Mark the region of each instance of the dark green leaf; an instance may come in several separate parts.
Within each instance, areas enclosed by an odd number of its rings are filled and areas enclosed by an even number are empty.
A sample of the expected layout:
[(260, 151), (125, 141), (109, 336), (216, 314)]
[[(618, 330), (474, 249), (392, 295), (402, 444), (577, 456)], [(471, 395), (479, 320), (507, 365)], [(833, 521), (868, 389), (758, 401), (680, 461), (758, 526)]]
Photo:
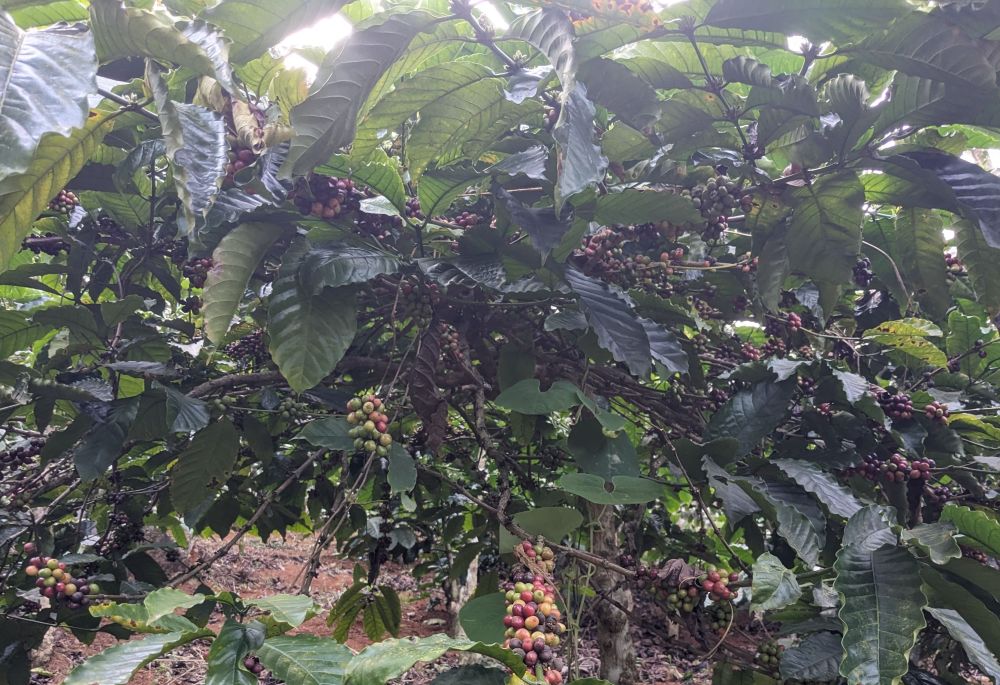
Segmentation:
[(567, 282), (580, 299), (580, 304), (602, 347), (612, 353), (616, 360), (625, 363), (633, 374), (643, 376), (648, 375), (652, 360), (648, 336), (641, 322), (631, 310), (631, 303), (627, 296), (616, 288), (594, 279), (572, 267), (565, 270)]
[(807, 681), (835, 681), (839, 674), (839, 666), (843, 653), (840, 636), (832, 632), (821, 632), (807, 636), (798, 644), (782, 653), (780, 663), (780, 669), (782, 678)]
[(504, 638), (503, 620), (506, 605), (504, 593), (499, 592), (480, 596), (469, 601), (462, 607), (459, 613), (459, 619), (461, 626), (465, 633), (470, 639), (486, 643), (502, 643)]
[(341, 245), (323, 248), (313, 248), (306, 254), (299, 271), (299, 277), (305, 291), (313, 295), (320, 295), (325, 287), (333, 288), (366, 282), (381, 274), (394, 274), (402, 268), (402, 262), (398, 257), (389, 252), (368, 246)]
[(523, 663), (511, 651), (504, 649), (499, 645), (491, 645), (465, 640), (451, 638), (445, 635), (435, 635), (424, 638), (389, 639), (369, 646), (348, 663), (345, 674), (344, 685), (382, 685), (408, 671), (417, 661), (433, 661), (448, 651), (459, 651), (476, 653), (493, 658), (512, 669), (516, 673), (523, 673)]
[(282, 234), (281, 226), (259, 223), (248, 223), (240, 225), (225, 235), (213, 253), (213, 264), (208, 273), (203, 293), (204, 305), (204, 329), (207, 338), (219, 346), (224, 341), (253, 274), (269, 248)]
[(602, 476), (586, 473), (568, 473), (559, 478), (555, 485), (566, 491), (598, 504), (624, 505), (629, 504), (643, 504), (657, 500), (664, 496), (664, 486), (652, 480), (624, 475), (613, 476), (609, 483)]
[(154, 635), (114, 645), (91, 657), (71, 672), (63, 681), (64, 685), (127, 685), (135, 673), (146, 664), (180, 646), (211, 634), (208, 630), (186, 633), (176, 632)]
[(398, 443), (393, 443), (389, 454), (387, 478), (392, 494), (403, 492), (410, 492), (415, 487), (417, 478), (417, 470), (413, 459), (402, 445)]
[(198, 507), (217, 490), (226, 479), (235, 462), (239, 448), (239, 435), (232, 423), (227, 420), (221, 420), (209, 426), (196, 434), (187, 448), (178, 455), (177, 461), (171, 471), (171, 497), (174, 505), (180, 513), (186, 513)]
[(751, 4), (741, 0), (720, 0), (712, 8), (704, 22), (713, 26), (778, 32), (793, 35), (804, 35), (818, 43), (825, 39), (845, 40), (869, 34), (873, 26), (882, 26), (909, 12), (910, 8), (904, 0), (760, 0)]
[(294, 107), (291, 113), (291, 123), (296, 132), (283, 172), (286, 176), (306, 174), (352, 141), (355, 132), (356, 118), (365, 99), (385, 72), (405, 51), (413, 38), (428, 26), (431, 17), (423, 12), (392, 14), (383, 23), (371, 25), (355, 32), (326, 55), (306, 100)]
[(309, 246), (301, 241), (287, 252), (269, 299), (268, 312), (270, 349), (273, 359), (291, 387), (299, 392), (310, 389), (331, 372), (343, 356), (354, 337), (358, 325), (353, 294), (345, 291), (326, 291), (319, 295), (312, 295), (301, 288), (296, 275)]
[(752, 389), (740, 391), (731, 398), (728, 403), (713, 415), (709, 423), (706, 435), (707, 441), (719, 438), (736, 438), (740, 455), (746, 454), (783, 421), (789, 410), (789, 404), (795, 392), (796, 384), (792, 380), (781, 383), (764, 382), (755, 384)]

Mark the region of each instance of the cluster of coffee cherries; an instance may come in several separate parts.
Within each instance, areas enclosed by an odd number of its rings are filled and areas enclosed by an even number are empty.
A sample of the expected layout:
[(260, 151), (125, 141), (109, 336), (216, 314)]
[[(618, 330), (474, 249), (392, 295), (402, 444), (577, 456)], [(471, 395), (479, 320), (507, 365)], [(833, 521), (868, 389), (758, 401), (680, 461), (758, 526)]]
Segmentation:
[[(42, 595), (52, 600), (62, 602), (70, 609), (74, 610), (89, 606), (90, 596), (100, 592), (100, 587), (86, 579), (74, 577), (68, 569), (67, 564), (57, 559), (43, 556), (33, 556), (28, 561), (25, 568), (26, 575), (35, 579), (35, 584), (40, 590)], [(37, 554), (37, 548), (34, 543), (27, 543), (24, 547), (25, 554)]]
[(22, 242), (22, 249), (29, 250), (35, 254), (46, 254), (50, 256), (58, 256), (61, 252), (70, 250), (70, 244), (60, 236), (51, 232), (47, 232), (42, 235), (35, 235), (26, 237)]
[(503, 620), (505, 628), (505, 647), (515, 653), (535, 676), (549, 685), (561, 684), (568, 670), (564, 660), (558, 656), (556, 651), (567, 629), (561, 621), (562, 616), (555, 599), (556, 591), (541, 572), (554, 567), (554, 554), (552, 550), (540, 542), (522, 541), (515, 550), (515, 554), (524, 562), (505, 585), (506, 613)]
[(308, 409), (308, 404), (304, 402), (300, 402), (290, 397), (281, 400), (277, 408), (280, 418), (287, 420), (292, 420), (300, 418), (305, 415)]
[(7, 470), (13, 471), (20, 467), (34, 464), (36, 457), (40, 454), (45, 442), (44, 438), (38, 437), (32, 437), (18, 443), (10, 448), (0, 452), (0, 471)]
[(725, 601), (715, 603), (709, 608), (707, 613), (710, 620), (710, 627), (717, 632), (723, 632), (727, 630), (733, 621), (734, 610), (731, 602)]
[(441, 352), (446, 358), (450, 357), (457, 358), (461, 358), (461, 340), (460, 335), (456, 329), (451, 325), (446, 323), (439, 324), (441, 336)]
[(406, 201), (404, 211), (406, 217), (421, 220), (425, 219), (425, 216), (421, 210), (419, 198), (415, 197), (409, 197)]
[(714, 240), (720, 238), (728, 228), (727, 219), (737, 207), (745, 212), (751, 210), (753, 201), (752, 195), (743, 193), (739, 185), (723, 175), (682, 191), (680, 195), (690, 198), (693, 205), (707, 221), (701, 236), (706, 240)]
[(308, 192), (303, 191), (295, 193), (294, 202), (298, 210), (304, 215), (311, 215), (318, 218), (330, 220), (344, 213), (355, 211), (359, 209), (361, 200), (367, 195), (348, 178), (338, 178), (314, 173), (308, 180)]
[(244, 668), (251, 673), (259, 677), (264, 671), (264, 666), (256, 655), (249, 655), (244, 658), (243, 663)]
[(475, 212), (463, 211), (454, 218), (452, 222), (464, 228), (472, 228), (484, 222), (484, 218)]
[(72, 192), (64, 189), (59, 191), (57, 195), (49, 202), (48, 207), (50, 211), (59, 212), (65, 214), (69, 214), (79, 203), (79, 198)]
[(890, 390), (881, 390), (876, 394), (877, 401), (887, 416), (893, 419), (904, 420), (908, 420), (912, 418), (914, 408), (910, 397), (904, 393), (897, 393)]
[(966, 274), (966, 270), (963, 262), (957, 257), (946, 253), (945, 258), (945, 264), (948, 277), (952, 279)]
[(776, 677), (779, 675), (780, 659), (784, 647), (772, 639), (768, 639), (760, 644), (755, 655), (755, 661), (762, 667)]
[(401, 313), (408, 317), (421, 322), (430, 320), (433, 316), (435, 306), (440, 302), (441, 294), (438, 284), (434, 283), (423, 283), (418, 280), (407, 278), (401, 282), (399, 288)]
[(864, 477), (871, 481), (884, 480), (888, 482), (904, 482), (910, 480), (928, 480), (931, 476), (931, 470), (935, 465), (935, 461), (931, 459), (911, 461), (899, 453), (894, 453), (885, 460), (876, 455), (866, 456), (861, 464), (845, 470), (843, 474), (848, 477), (856, 474)]
[(227, 164), (225, 177), (223, 181), (225, 185), (231, 185), (235, 182), (234, 178), (236, 174), (251, 165), (256, 161), (257, 157), (251, 149), (247, 148), (232, 149), (228, 154), (229, 160)]
[(856, 285), (862, 288), (867, 288), (874, 279), (874, 274), (871, 261), (867, 258), (860, 258), (853, 267), (853, 279)]
[(383, 406), (382, 400), (373, 394), (352, 398), (347, 404), (347, 422), (352, 425), (348, 435), (354, 439), (354, 445), (357, 450), (383, 457), (388, 456), (389, 448), (393, 441), (392, 436), (388, 433), (389, 417), (381, 411)]
[(939, 402), (934, 401), (927, 404), (924, 409), (926, 417), (932, 421), (946, 426), (948, 422), (949, 412), (947, 406)]
[(188, 278), (192, 288), (203, 288), (205, 284), (209, 270), (213, 267), (213, 260), (210, 258), (196, 258), (188, 260), (183, 266), (182, 271), (183, 275)]
[(226, 345), (224, 349), (225, 354), (236, 361), (242, 366), (246, 367), (266, 360), (269, 354), (263, 329), (255, 329), (246, 335)]

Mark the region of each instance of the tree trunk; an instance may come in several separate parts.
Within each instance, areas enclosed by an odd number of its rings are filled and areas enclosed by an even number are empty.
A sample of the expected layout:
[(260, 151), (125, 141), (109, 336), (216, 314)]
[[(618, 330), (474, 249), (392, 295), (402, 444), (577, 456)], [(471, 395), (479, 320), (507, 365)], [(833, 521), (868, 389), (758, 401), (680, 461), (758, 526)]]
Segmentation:
[[(630, 636), (628, 615), (611, 602), (601, 599), (606, 596), (630, 611), (634, 608), (631, 590), (626, 586), (620, 586), (621, 577), (610, 571), (598, 569), (591, 580), (599, 597), (595, 599), (594, 614), (597, 624), (596, 632), (601, 663), (600, 677), (617, 685), (638, 685), (637, 665), (633, 642)], [(590, 504), (591, 516), (596, 523), (592, 552), (604, 558), (614, 560), (620, 555), (618, 523), (612, 507)]]
[(446, 581), (448, 586), (446, 594), (449, 625), (447, 631), (450, 636), (457, 638), (465, 638), (466, 636), (459, 622), (459, 612), (473, 596), (477, 590), (478, 578), (479, 556), (477, 555), (470, 563), (466, 572), (460, 577)]

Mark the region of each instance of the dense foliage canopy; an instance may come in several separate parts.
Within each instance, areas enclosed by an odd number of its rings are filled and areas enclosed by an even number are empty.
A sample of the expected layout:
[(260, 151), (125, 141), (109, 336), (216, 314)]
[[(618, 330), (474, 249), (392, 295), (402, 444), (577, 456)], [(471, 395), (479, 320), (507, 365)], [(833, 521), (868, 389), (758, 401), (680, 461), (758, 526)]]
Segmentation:
[[(1000, 180), (989, 171), (1000, 137), (1000, 4), (972, 0), (693, 0), (672, 4), (599, 0), (493, 2), (294, 0), (0, 0), (0, 417), (4, 429), (0, 468), (0, 683), (28, 683), (32, 651), (54, 625), (89, 643), (99, 630), (123, 639), (70, 674), (67, 685), (126, 683), (143, 664), (185, 643), (209, 640), (208, 685), (252, 685), (263, 667), (285, 683), (379, 685), (449, 650), (480, 652), (528, 681), (573, 681), (581, 629), (596, 632), (607, 681), (638, 682), (628, 622), (675, 623), (686, 641), (716, 662), (716, 683), (841, 682), (858, 685), (1000, 679), (1000, 520), (996, 500), (1000, 455)], [(203, 572), (248, 534), (267, 537), (312, 531), (314, 552), (300, 575), (301, 594), (249, 599), (201, 583)], [(405, 561), (428, 587), (478, 576), (478, 594), (460, 612), (467, 638), (398, 639), (401, 602), (379, 573), (388, 559)], [(359, 562), (354, 584), (333, 608), (315, 606), (308, 591), (328, 545)], [(285, 37), (337, 12), (353, 29), (330, 50), (277, 47)], [(177, 561), (195, 535), (226, 539), (210, 558)], [(334, 638), (287, 634), (318, 611), (328, 615)], [(441, 675), (440, 682), (499, 682), (478, 665)], [(356, 654), (341, 644), (356, 621), (376, 644)], [(756, 654), (734, 639), (738, 628), (764, 634)], [(226, 615), (220, 631), (206, 626), (215, 609)]]

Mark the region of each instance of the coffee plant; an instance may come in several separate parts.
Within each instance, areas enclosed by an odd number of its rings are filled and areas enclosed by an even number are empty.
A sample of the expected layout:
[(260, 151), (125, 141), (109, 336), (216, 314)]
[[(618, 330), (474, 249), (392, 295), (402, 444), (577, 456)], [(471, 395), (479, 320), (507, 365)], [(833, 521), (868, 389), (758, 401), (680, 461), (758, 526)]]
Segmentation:
[[(475, 653), (499, 666), (458, 665), (434, 682), (651, 683), (633, 634), (652, 635), (710, 665), (715, 683), (968, 683), (1000, 680), (1000, 184), (992, 165), (1000, 145), (1000, 3), (972, 0), (683, 0), (679, 2), (403, 0), (0, 0), (0, 602), (0, 683), (29, 684), (45, 641), (111, 644), (66, 675), (65, 685), (118, 685), (183, 645), (203, 644), (208, 685), (267, 682), (381, 685), (450, 651)], [(312, 548), (291, 593), (245, 598), (211, 581), (235, 545), (306, 531)], [(439, 592), (455, 620), (448, 634), (407, 637), (393, 563), (412, 571), (419, 593)], [(312, 598), (329, 548), (357, 563), (351, 585), (328, 606)], [(290, 47), (285, 38), (337, 14), (352, 30), (325, 49)], [(317, 614), (328, 620), (329, 638), (297, 629)], [(196, 538), (217, 536), (212, 553), (182, 554)], [(345, 645), (359, 623), (369, 647)], [(581, 643), (596, 644), (598, 660), (581, 657)]]

